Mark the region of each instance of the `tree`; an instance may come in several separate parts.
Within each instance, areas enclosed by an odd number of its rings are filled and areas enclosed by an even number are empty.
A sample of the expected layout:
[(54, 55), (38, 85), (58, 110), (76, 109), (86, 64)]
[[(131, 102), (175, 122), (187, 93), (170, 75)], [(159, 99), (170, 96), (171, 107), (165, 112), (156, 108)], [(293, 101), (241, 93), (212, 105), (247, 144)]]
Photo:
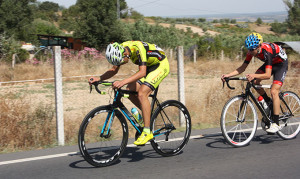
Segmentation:
[(143, 19), (144, 16), (140, 13), (136, 11), (131, 8), (130, 10), (130, 14), (132, 15), (130, 15), (132, 19), (137, 19), (135, 20), (142, 19)]
[(51, 2), (47, 1), (44, 2), (39, 5), (39, 9), (42, 11), (48, 11), (57, 12), (59, 9), (59, 5), (56, 3)]
[(287, 32), (287, 24), (286, 22), (282, 23), (280, 23), (276, 20), (275, 19), (274, 23), (271, 24), (271, 30), (276, 33), (283, 33)]
[(257, 18), (256, 23), (257, 25), (261, 25), (263, 22), (261, 18)]
[(236, 19), (231, 19), (230, 22), (232, 24), (236, 24), (237, 20), (236, 22)]
[(112, 41), (119, 41), (123, 38), (122, 29), (119, 24), (120, 23), (117, 19), (117, 14), (116, 1), (110, 0), (77, 0), (76, 7), (77, 5), (79, 9), (79, 13), (77, 22), (77, 26), (74, 35), (75, 37), (80, 38), (89, 46), (99, 48), (104, 45)]
[(198, 22), (202, 23), (206, 22), (206, 19), (204, 18), (198, 18)]
[(63, 9), (63, 7), (61, 7), (56, 3), (51, 2), (47, 1), (43, 2), (38, 2), (31, 4), (32, 11), (34, 12), (34, 18), (37, 19), (39, 18), (43, 20), (50, 21), (58, 21), (59, 17), (57, 12), (61, 9)]
[(289, 27), (292, 34), (296, 34), (300, 35), (300, 0), (294, 0), (293, 4), (290, 0), (284, 0), (284, 2), (288, 8), (288, 20), (287, 18), (288, 27)]
[(34, 0), (1, 0), (0, 3), (0, 34), (4, 33), (5, 32), (7, 36), (11, 36), (14, 34), (16, 39), (19, 40), (23, 40), (22, 37), (22, 31), (24, 31), (24, 27), (28, 24), (30, 24), (33, 19), (33, 13), (29, 5), (31, 3), (36, 1)]

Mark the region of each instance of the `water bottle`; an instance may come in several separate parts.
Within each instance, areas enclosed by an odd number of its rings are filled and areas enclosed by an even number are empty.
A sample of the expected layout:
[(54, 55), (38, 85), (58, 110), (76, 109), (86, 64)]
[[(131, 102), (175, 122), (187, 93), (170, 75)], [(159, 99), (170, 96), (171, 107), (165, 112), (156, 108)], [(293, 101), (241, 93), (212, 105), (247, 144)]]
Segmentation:
[(132, 107), (131, 112), (133, 116), (137, 122), (141, 127), (144, 127), (144, 123), (142, 117), (138, 111), (137, 108), (133, 108)]
[(267, 104), (262, 96), (260, 96), (259, 95), (258, 100), (261, 105), (265, 110), (268, 115), (269, 113), (269, 109), (268, 104)]

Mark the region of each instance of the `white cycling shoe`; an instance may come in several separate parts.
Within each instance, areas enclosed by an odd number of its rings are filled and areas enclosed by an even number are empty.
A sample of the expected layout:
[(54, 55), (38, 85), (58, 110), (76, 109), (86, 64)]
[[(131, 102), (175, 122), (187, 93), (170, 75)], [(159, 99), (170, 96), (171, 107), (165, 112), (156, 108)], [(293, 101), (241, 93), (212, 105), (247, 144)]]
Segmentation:
[(278, 132), (281, 128), (280, 126), (275, 123), (272, 123), (270, 127), (271, 128), (266, 129), (266, 132), (270, 133), (274, 133)]

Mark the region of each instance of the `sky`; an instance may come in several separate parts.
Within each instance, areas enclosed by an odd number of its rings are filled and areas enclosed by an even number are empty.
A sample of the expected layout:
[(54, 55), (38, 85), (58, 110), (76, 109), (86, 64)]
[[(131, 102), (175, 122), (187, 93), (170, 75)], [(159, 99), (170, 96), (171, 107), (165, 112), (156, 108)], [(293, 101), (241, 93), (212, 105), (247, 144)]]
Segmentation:
[[(283, 2), (283, 0), (126, 0), (128, 7), (132, 8), (145, 16), (160, 16), (167, 17), (165, 16), (198, 15), (216, 14), (241, 13), (253, 13), (272, 12), (287, 11), (286, 5)], [(41, 2), (45, 1), (49, 1), (57, 3), (67, 8), (72, 5), (76, 4), (76, 0), (37, 0)]]

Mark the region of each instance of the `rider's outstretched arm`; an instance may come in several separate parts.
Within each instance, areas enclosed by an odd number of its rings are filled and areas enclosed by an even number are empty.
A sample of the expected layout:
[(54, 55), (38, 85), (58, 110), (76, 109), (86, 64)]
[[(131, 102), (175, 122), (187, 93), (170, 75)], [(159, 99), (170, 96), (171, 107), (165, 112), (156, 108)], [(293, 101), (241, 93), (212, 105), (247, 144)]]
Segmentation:
[(103, 74), (101, 75), (99, 80), (106, 80), (112, 77), (117, 74), (120, 68), (120, 66), (113, 66), (112, 68), (108, 70)]
[(93, 77), (95, 76), (90, 77), (88, 81), (90, 84), (98, 81), (102, 81), (110, 78), (114, 76), (114, 75), (118, 73), (120, 66), (113, 66), (112, 68), (108, 70), (103, 74), (99, 77)]
[(246, 69), (248, 65), (247, 63), (243, 63), (242, 65), (235, 70), (230, 73), (222, 75), (221, 79), (223, 80), (225, 77), (230, 77), (238, 75), (244, 72)]

